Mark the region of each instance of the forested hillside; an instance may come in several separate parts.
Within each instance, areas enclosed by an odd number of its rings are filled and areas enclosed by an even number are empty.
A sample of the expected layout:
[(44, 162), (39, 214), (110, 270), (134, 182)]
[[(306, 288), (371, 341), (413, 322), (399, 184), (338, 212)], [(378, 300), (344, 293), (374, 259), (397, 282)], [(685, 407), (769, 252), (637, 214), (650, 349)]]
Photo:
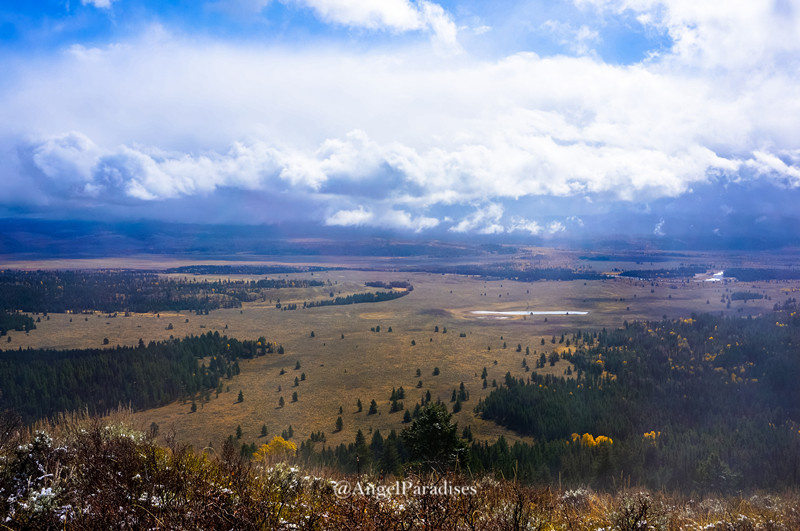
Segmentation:
[[(800, 379), (800, 316), (792, 299), (780, 310), (755, 319), (697, 315), (687, 319), (634, 323), (618, 330), (574, 333), (560, 355), (572, 363), (562, 377), (532, 373), (522, 380), (509, 376), (475, 408), (481, 416), (532, 438), (534, 442), (473, 441), (470, 426), (452, 426), (449, 414), (440, 414), (435, 423), (458, 435), (439, 456), (437, 463), (529, 482), (616, 489), (629, 484), (685, 492), (736, 492), (742, 490), (792, 488), (800, 479)], [(408, 428), (402, 432), (358, 434), (352, 444), (327, 447), (317, 438), (300, 443), (299, 456), (308, 463), (336, 467), (351, 474), (359, 468), (392, 475), (421, 460), (409, 435), (428, 409), (457, 411), (463, 400), (454, 392), (453, 403), (406, 404)]]
[[(534, 374), (523, 380), (507, 376), (506, 383), (478, 404), (477, 410), (484, 417), (537, 440), (533, 447), (499, 452), (524, 464), (533, 477), (548, 477), (560, 470), (562, 477), (591, 480), (599, 484), (609, 484), (622, 475), (637, 484), (671, 488), (699, 487), (725, 489), (753, 486), (796, 485), (800, 477), (800, 356), (800, 318), (792, 300), (783, 310), (759, 318), (727, 318), (704, 315), (679, 320), (633, 323), (619, 330), (574, 334), (571, 342), (578, 347), (561, 354), (575, 366), (573, 374), (559, 378)], [(478, 451), (487, 467), (491, 462), (492, 451), (487, 446)]]

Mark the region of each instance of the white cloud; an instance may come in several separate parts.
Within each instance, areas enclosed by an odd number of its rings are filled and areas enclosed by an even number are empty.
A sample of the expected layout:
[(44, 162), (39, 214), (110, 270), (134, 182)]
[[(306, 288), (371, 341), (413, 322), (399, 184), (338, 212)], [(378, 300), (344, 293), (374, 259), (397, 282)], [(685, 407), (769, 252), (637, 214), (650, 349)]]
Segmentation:
[[(798, 58), (800, 31), (789, 34), (779, 24), (797, 24), (796, 12), (780, 23), (766, 7), (738, 6), (714, 10), (680, 1), (668, 5), (648, 0), (619, 2), (584, 0), (607, 14), (632, 9), (647, 25), (674, 33), (678, 46), (662, 57), (629, 66), (605, 64), (597, 57), (544, 57), (521, 52), (494, 60), (463, 55), (447, 59), (417, 46), (366, 52), (310, 45), (302, 50), (181, 39), (156, 26), (138, 39), (94, 49), (76, 46), (57, 56), (2, 63), (8, 73), (0, 89), (0, 153), (17, 153), (22, 160), (17, 174), (3, 173), (14, 190), (24, 190), (31, 166), (50, 183), (52, 200), (81, 196), (97, 201), (154, 201), (209, 194), (228, 188), (258, 191), (271, 197), (290, 192), (314, 200), (333, 224), (361, 223), (423, 231), (440, 224), (436, 207), (476, 205), (476, 212), (454, 221), (451, 231), (497, 233), (505, 230), (542, 234), (559, 227), (523, 218), (503, 219), (503, 202), (531, 197), (550, 196), (646, 201), (680, 195), (713, 178), (769, 178), (782, 185), (800, 183), (796, 125), (800, 111)], [(443, 43), (456, 43), (457, 32), (449, 14), (437, 4), (410, 1), (374, 2), (304, 0), (328, 23), (391, 31), (435, 31)], [(717, 33), (730, 30), (763, 60), (755, 67), (747, 54), (724, 58), (732, 44)], [(593, 28), (567, 28), (594, 43)], [(695, 32), (696, 52), (687, 42)], [(779, 37), (766, 34), (771, 23)]]
[(376, 213), (372, 210), (366, 210), (362, 205), (356, 209), (350, 210), (339, 210), (325, 219), (325, 225), (350, 226), (358, 226), (369, 225), (395, 229), (411, 230), (418, 232), (435, 227), (439, 224), (439, 219), (423, 216), (414, 217), (405, 211), (390, 209)]
[(352, 226), (358, 226), (363, 225), (371, 221), (374, 217), (372, 212), (366, 211), (361, 205), (358, 209), (350, 210), (339, 210), (325, 220), (325, 225)]
[(362, 0), (296, 0), (297, 2), (312, 8), (324, 22), (364, 27), (372, 29), (389, 29), (397, 31), (406, 31), (420, 29), (422, 25), (420, 13), (414, 5), (407, 0), (383, 0), (379, 2), (374, 2)]
[(40, 140), (32, 150), (31, 157), (35, 165), (50, 179), (55, 183), (84, 183), (90, 181), (92, 170), (98, 157), (102, 152), (92, 140), (80, 132), (69, 132)]
[(502, 205), (495, 203), (491, 203), (481, 206), (476, 206), (476, 210), (471, 214), (465, 217), (458, 223), (450, 228), (449, 231), (462, 233), (467, 232), (477, 232), (481, 234), (490, 234), (501, 233), (505, 231), (504, 227), (500, 223), (504, 210)]
[(662, 217), (655, 226), (653, 230), (653, 234), (657, 236), (664, 236), (665, 234), (664, 230), (663, 230), (665, 223), (665, 221)]
[(428, 31), (434, 35), (434, 43), (443, 51), (450, 52), (458, 51), (457, 28), (449, 14), (438, 4), (424, 0), (419, 0), (416, 4), (406, 0), (295, 0), (296, 2), (313, 9), (321, 20), (330, 23), (376, 30), (387, 30), (395, 32), (403, 32), (419, 30)]
[(563, 223), (554, 220), (547, 224), (547, 230), (550, 234), (554, 234), (565, 231), (567, 229)]
[(591, 6), (604, 12), (617, 13), (628, 11), (636, 13), (640, 24), (666, 31), (675, 43), (669, 53), (678, 63), (671, 66), (746, 70), (752, 74), (758, 71), (779, 69), (799, 64), (800, 42), (800, 16), (796, 3), (789, 0), (761, 1), (736, 0), (731, 2), (711, 1), (699, 2), (692, 0), (574, 0), (578, 6)]
[(378, 220), (378, 225), (392, 228), (413, 230), (415, 232), (420, 232), (435, 227), (439, 224), (439, 220), (435, 218), (426, 216), (421, 216), (413, 217), (405, 211), (392, 209), (384, 213)]
[(753, 153), (753, 158), (747, 161), (747, 165), (755, 170), (760, 174), (770, 176), (774, 176), (789, 182), (790, 186), (795, 187), (800, 187), (800, 165), (794, 164), (788, 164), (774, 154), (758, 150)]
[(81, 5), (92, 5), (98, 8), (106, 9), (111, 7), (112, 2), (117, 0), (81, 0)]
[(510, 232), (527, 232), (532, 235), (539, 235), (543, 231), (543, 227), (538, 222), (521, 217), (516, 216), (512, 218), (512, 222), (508, 230)]
[(571, 24), (554, 20), (549, 20), (542, 24), (542, 28), (553, 34), (560, 44), (570, 50), (579, 55), (588, 55), (594, 52), (593, 45), (601, 40), (598, 31), (583, 25), (576, 29)]

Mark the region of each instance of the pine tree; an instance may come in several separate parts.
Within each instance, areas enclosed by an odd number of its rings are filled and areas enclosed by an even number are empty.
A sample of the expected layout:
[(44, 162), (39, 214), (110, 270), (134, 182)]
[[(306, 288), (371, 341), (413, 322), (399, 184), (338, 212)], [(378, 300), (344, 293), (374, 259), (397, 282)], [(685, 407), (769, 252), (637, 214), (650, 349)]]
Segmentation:
[(372, 415), (377, 413), (377, 404), (375, 400), (373, 399), (371, 402), (370, 407), (368, 413), (368, 415)]
[(379, 465), (382, 472), (386, 474), (397, 476), (400, 472), (400, 458), (399, 458), (396, 446), (388, 437), (383, 446), (383, 450)]
[(237, 399), (237, 402), (241, 403), (242, 401), (243, 403), (243, 393), (240, 389)]
[(338, 432), (342, 431), (343, 427), (343, 421), (341, 416), (338, 416), (335, 425), (335, 431)]
[(411, 426), (403, 430), (402, 437), (409, 449), (413, 460), (427, 465), (439, 471), (449, 468), (466, 452), (467, 448), (458, 436), (457, 425), (451, 422), (451, 416), (446, 410), (444, 405), (432, 404), (425, 407), (414, 421)]

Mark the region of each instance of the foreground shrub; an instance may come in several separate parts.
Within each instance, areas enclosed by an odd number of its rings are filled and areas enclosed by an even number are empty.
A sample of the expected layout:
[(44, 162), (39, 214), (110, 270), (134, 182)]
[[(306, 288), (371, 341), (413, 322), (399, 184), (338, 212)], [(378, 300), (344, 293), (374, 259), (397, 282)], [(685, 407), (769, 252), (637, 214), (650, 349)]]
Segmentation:
[(337, 475), (320, 471), (312, 473), (292, 464), (292, 456), (284, 463), (270, 459), (250, 460), (230, 443), (214, 452), (199, 453), (168, 438), (166, 444), (158, 444), (151, 435), (135, 429), (123, 416), (107, 422), (90, 419), (69, 419), (52, 426), (40, 426), (28, 433), (10, 415), (0, 416), (0, 526), (6, 529), (158, 529), (459, 530), (463, 529), (492, 531), (517, 529), (618, 530), (702, 529), (707, 530), (800, 530), (799, 498), (796, 494), (690, 500), (636, 491), (608, 495), (582, 489), (565, 491), (455, 473), (412, 474), (396, 480)]

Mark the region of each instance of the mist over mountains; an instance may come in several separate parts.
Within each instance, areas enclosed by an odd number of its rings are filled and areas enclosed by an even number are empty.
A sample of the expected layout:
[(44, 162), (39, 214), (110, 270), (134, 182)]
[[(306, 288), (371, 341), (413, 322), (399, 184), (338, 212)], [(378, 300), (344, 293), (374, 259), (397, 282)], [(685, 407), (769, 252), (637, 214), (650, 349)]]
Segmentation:
[[(800, 204), (800, 191), (751, 182), (708, 185), (677, 198), (660, 199), (644, 205), (624, 202), (590, 203), (564, 198), (540, 198), (512, 203), (498, 215), (473, 217), (474, 226), (467, 230), (452, 230), (459, 225), (454, 222), (421, 231), (370, 227), (365, 225), (333, 226), (313, 218), (313, 211), (304, 220), (299, 211), (277, 223), (247, 223), (248, 218), (214, 223), (182, 222), (158, 219), (64, 219), (41, 217), (8, 217), (0, 220), (0, 254), (8, 257), (87, 256), (121, 256), (135, 254), (183, 254), (234, 257), (238, 255), (270, 256), (291, 255), (345, 255), (378, 256), (449, 255), (463, 253), (463, 244), (491, 246), (499, 244), (559, 246), (574, 248), (721, 250), (775, 249), (800, 245), (800, 217), (791, 205)], [(513, 223), (524, 215), (541, 220), (525, 231)], [(163, 205), (165, 218), (172, 213), (167, 205)], [(197, 212), (205, 212), (199, 204)]]

